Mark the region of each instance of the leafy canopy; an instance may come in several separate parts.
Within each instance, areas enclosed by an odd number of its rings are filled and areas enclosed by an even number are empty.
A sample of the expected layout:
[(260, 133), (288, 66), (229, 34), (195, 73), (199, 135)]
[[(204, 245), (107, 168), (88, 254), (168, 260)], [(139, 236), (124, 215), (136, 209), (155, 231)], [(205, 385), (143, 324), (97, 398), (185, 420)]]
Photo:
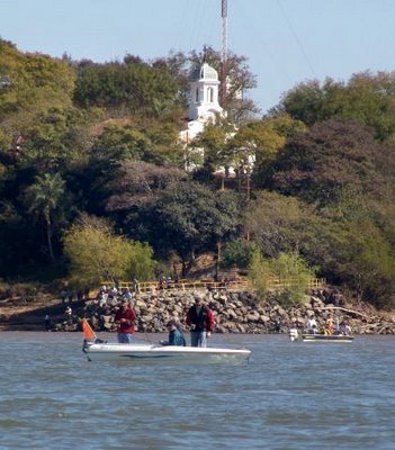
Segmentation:
[(140, 279), (146, 279), (152, 276), (154, 264), (152, 257), (152, 250), (148, 245), (127, 240), (124, 236), (115, 235), (107, 222), (90, 217), (83, 217), (80, 223), (74, 224), (66, 234), (64, 238), (64, 247), (65, 255), (70, 259), (70, 273), (72, 281), (77, 285), (96, 285), (103, 280), (115, 281), (130, 278), (134, 276)]
[(279, 299), (284, 303), (293, 302), (299, 302), (303, 301), (310, 282), (315, 275), (315, 269), (309, 267), (304, 259), (298, 253), (280, 253), (277, 258), (271, 259), (263, 259), (260, 253), (256, 248), (253, 253), (249, 269), (249, 277), (262, 300), (269, 291), (270, 286), (273, 285), (273, 280), (278, 281), (281, 286), (278, 292), (280, 295)]

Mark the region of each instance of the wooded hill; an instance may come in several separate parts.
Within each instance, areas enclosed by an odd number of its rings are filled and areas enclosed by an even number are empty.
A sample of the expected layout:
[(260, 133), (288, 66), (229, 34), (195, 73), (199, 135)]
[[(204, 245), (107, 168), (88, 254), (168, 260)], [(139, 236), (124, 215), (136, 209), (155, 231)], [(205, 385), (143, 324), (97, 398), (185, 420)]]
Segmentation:
[[(312, 81), (300, 84), (285, 94), (280, 104), (264, 117), (258, 117), (254, 102), (240, 99), (239, 92), (254, 87), (256, 81), (243, 56), (231, 55), (229, 65), (230, 85), (225, 104), (227, 118), (210, 127), (186, 150), (177, 137), (186, 124), (188, 73), (195, 64), (203, 61), (203, 53), (175, 54), (149, 62), (128, 54), (123, 60), (101, 64), (20, 52), (11, 42), (0, 40), (0, 275), (4, 281), (27, 280), (50, 281), (64, 276), (85, 284), (107, 276), (146, 279), (181, 265), (186, 276), (198, 254), (211, 253), (217, 256), (220, 267), (248, 267), (257, 251), (264, 261), (283, 261), (281, 270), (287, 275), (287, 255), (296, 255), (317, 275), (336, 285), (348, 287), (361, 298), (381, 307), (393, 307), (395, 290), (395, 145), (395, 73), (359, 73), (345, 83), (328, 79), (323, 83)], [(195, 155), (192, 145), (206, 150), (199, 169), (191, 173), (185, 171), (185, 155)], [(212, 174), (221, 166), (236, 168), (237, 178), (220, 180)], [(210, 48), (205, 53), (207, 62), (219, 69), (220, 55)], [(246, 157), (253, 153), (256, 158), (252, 173), (246, 163)]]

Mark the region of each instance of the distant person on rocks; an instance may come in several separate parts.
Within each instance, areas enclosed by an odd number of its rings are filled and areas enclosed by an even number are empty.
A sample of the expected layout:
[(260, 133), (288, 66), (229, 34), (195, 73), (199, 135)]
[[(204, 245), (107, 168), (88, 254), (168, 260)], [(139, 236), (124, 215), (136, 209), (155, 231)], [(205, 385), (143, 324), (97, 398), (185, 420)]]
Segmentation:
[(50, 331), (52, 327), (52, 324), (51, 319), (48, 313), (45, 316), (44, 321), (45, 325), (45, 329), (46, 331)]
[(70, 306), (67, 306), (65, 312), (65, 316), (67, 321), (70, 323), (72, 322), (72, 310)]
[(209, 309), (207, 305), (204, 305), (199, 297), (195, 297), (195, 303), (188, 311), (186, 321), (187, 325), (190, 327), (191, 339), (191, 347), (207, 347), (207, 338), (210, 336), (214, 329), (215, 323), (214, 316), (213, 312)]
[(178, 346), (186, 346), (186, 341), (180, 328), (179, 324), (176, 320), (172, 319), (167, 325), (167, 327), (169, 331), (168, 341), (163, 341), (159, 342), (163, 345)]
[(70, 289), (67, 293), (68, 302), (71, 303), (73, 302), (74, 292), (71, 290)]
[(129, 302), (124, 298), (121, 303), (120, 309), (116, 312), (115, 317), (115, 322), (118, 326), (117, 332), (118, 334), (118, 343), (132, 343), (132, 335), (135, 330), (134, 326), (136, 319), (136, 315), (133, 309), (129, 304)]
[(132, 300), (133, 296), (132, 293), (131, 293), (129, 288), (125, 288), (122, 295), (122, 298), (128, 301)]
[(140, 285), (138, 279), (135, 277), (133, 280), (133, 289), (135, 293), (140, 293)]
[(62, 291), (61, 289), (60, 295), (62, 302), (63, 305), (66, 301), (67, 297), (67, 292), (64, 288)]
[(118, 290), (116, 286), (114, 284), (111, 289), (109, 291), (108, 295), (110, 299), (117, 298), (118, 294)]

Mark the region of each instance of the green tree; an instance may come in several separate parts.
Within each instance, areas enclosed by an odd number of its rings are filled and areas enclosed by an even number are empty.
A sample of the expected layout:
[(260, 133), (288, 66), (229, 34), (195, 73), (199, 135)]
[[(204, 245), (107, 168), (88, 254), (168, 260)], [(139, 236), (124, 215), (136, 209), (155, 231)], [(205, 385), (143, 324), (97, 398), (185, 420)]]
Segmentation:
[(282, 287), (278, 293), (280, 294), (278, 298), (282, 303), (296, 302), (300, 302), (304, 300), (310, 281), (315, 275), (315, 269), (308, 266), (305, 260), (298, 253), (280, 253), (277, 258), (269, 260), (263, 259), (258, 250), (255, 250), (251, 262), (249, 275), (253, 284), (262, 299), (269, 291), (273, 283), (273, 279), (278, 281)]
[(222, 253), (221, 266), (224, 268), (231, 268), (235, 266), (244, 269), (248, 267), (250, 263), (252, 257), (253, 251), (255, 248), (255, 243), (242, 238), (239, 238), (228, 242)]
[(317, 81), (310, 81), (300, 84), (288, 92), (284, 97), (277, 110), (286, 112), (296, 119), (300, 120), (309, 125), (331, 119), (346, 120), (353, 120), (373, 128), (375, 137), (380, 140), (392, 139), (395, 128), (394, 110), (395, 106), (395, 77), (393, 73), (380, 72), (376, 74), (367, 72), (354, 75), (347, 84), (343, 82), (336, 82), (328, 77), (322, 85)]
[(385, 184), (383, 176), (378, 170), (378, 161), (382, 158), (381, 154), (390, 152), (394, 150), (374, 141), (373, 137), (368, 130), (356, 123), (332, 121), (322, 123), (314, 125), (309, 132), (298, 135), (287, 144), (278, 154), (272, 165), (270, 178), (265, 187), (277, 190), (287, 195), (299, 196), (309, 202), (324, 205), (336, 202), (341, 194), (344, 187), (350, 185), (359, 190), (372, 193)]
[(0, 93), (0, 129), (11, 135), (23, 135), (25, 129), (33, 124), (37, 116), (53, 108), (66, 108), (71, 106), (71, 98), (74, 87), (75, 77), (75, 71), (64, 61), (37, 53), (25, 53), (18, 51), (14, 45), (4, 40), (0, 40), (0, 73), (7, 75), (10, 81), (9, 89)]
[(197, 153), (199, 154), (202, 148), (204, 152), (203, 157), (203, 164), (205, 169), (212, 173), (220, 167), (223, 166), (228, 169), (232, 162), (226, 150), (229, 133), (230, 133), (229, 124), (224, 121), (220, 121), (216, 124), (209, 123), (205, 128), (190, 145), (191, 149), (190, 154)]
[(265, 258), (276, 258), (281, 252), (290, 253), (299, 251), (304, 244), (308, 247), (310, 239), (306, 239), (309, 227), (309, 223), (308, 219), (314, 216), (314, 211), (302, 202), (296, 198), (284, 196), (274, 192), (263, 191), (258, 193), (255, 198), (251, 201), (245, 214), (245, 232), (251, 236)]
[(240, 210), (237, 198), (233, 193), (221, 192), (214, 193), (207, 188), (198, 184), (189, 182), (185, 182), (168, 186), (161, 197), (154, 203), (147, 208), (135, 219), (140, 227), (144, 224), (148, 241), (155, 245), (156, 253), (166, 256), (174, 249), (182, 259), (184, 275), (188, 272), (198, 252), (209, 250), (215, 251), (218, 242), (225, 242), (237, 233), (240, 222)]
[(85, 216), (78, 223), (74, 224), (64, 236), (64, 251), (70, 262), (70, 274), (73, 284), (81, 286), (86, 285), (90, 286), (99, 284), (103, 280), (117, 281), (135, 276), (141, 279), (146, 279), (152, 275), (154, 264), (152, 257), (152, 250), (148, 245), (131, 241), (122, 236), (114, 234), (108, 222), (97, 218)]
[(346, 236), (341, 247), (336, 249), (337, 258), (335, 268), (337, 276), (351, 289), (356, 292), (359, 300), (368, 301), (376, 306), (390, 308), (394, 306), (395, 283), (395, 255), (393, 247), (384, 234), (369, 217), (356, 216), (345, 224)]
[(77, 104), (85, 107), (98, 106), (124, 114), (133, 114), (138, 113), (145, 116), (164, 117), (171, 113), (172, 109), (178, 106), (178, 83), (171, 74), (162, 68), (160, 69), (153, 67), (149, 64), (136, 60), (127, 62), (115, 62), (100, 64), (80, 62), (77, 71), (78, 75), (74, 97)]
[(53, 263), (55, 261), (52, 240), (55, 215), (64, 194), (65, 183), (59, 174), (51, 174), (47, 173), (42, 175), (37, 176), (34, 184), (27, 188), (26, 193), (26, 201), (29, 206), (28, 209), (30, 213), (34, 213), (39, 217), (43, 218), (46, 226), (46, 230), (47, 242), (50, 259)]
[(136, 278), (140, 280), (149, 280), (153, 278), (154, 274), (154, 270), (156, 266), (153, 256), (153, 250), (147, 243), (143, 243), (136, 241), (132, 241), (132, 248), (128, 270), (127, 275), (130, 278)]

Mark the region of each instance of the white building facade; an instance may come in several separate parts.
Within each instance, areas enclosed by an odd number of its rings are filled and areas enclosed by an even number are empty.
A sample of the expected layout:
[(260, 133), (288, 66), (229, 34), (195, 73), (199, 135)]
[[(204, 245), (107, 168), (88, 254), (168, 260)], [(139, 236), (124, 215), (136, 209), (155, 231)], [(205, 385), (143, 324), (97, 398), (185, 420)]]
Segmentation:
[(207, 63), (203, 63), (202, 66), (193, 72), (190, 81), (189, 103), (188, 116), (189, 121), (187, 129), (182, 131), (180, 135), (183, 142), (188, 143), (192, 141), (196, 136), (204, 130), (206, 124), (210, 122), (215, 122), (217, 115), (223, 116), (223, 109), (219, 103), (219, 87), (220, 83), (217, 71)]

